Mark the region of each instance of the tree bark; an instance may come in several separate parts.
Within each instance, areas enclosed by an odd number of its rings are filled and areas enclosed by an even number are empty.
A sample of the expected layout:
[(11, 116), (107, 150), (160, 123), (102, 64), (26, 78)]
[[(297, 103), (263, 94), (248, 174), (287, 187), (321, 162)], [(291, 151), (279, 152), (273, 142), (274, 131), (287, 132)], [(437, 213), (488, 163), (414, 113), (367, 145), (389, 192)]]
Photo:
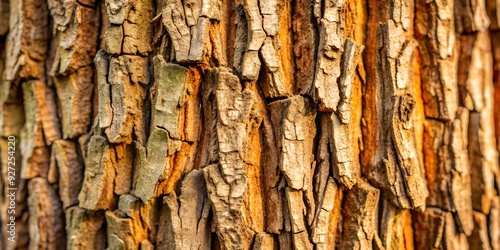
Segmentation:
[[(496, 0), (234, 0), (0, 0), (0, 154), (2, 175), (0, 179), (0, 249), (390, 249), (500, 249), (500, 51), (500, 1)], [(15, 238), (12, 231), (9, 223), (15, 223)]]

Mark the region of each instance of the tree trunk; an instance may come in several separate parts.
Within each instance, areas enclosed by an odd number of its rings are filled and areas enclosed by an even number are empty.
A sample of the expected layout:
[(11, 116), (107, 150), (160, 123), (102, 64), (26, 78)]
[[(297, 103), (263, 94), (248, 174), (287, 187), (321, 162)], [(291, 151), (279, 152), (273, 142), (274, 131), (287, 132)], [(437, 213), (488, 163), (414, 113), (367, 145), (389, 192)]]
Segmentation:
[(500, 0), (487, 0), (105, 0), (0, 0), (0, 154), (2, 174), (0, 181), (0, 249), (396, 249), (500, 249), (500, 30)]

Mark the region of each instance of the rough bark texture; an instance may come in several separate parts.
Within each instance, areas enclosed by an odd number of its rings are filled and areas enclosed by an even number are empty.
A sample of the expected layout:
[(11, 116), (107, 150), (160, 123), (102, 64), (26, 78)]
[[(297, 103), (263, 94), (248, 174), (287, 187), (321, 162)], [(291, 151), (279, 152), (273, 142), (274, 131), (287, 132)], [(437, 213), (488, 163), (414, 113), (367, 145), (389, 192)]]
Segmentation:
[[(73, 0), (0, 0), (0, 153), (2, 176), (0, 180), (0, 249), (256, 249), (393, 249), (500, 250), (500, 0)], [(15, 188), (15, 242), (10, 241), (7, 225), (10, 221), (11, 188)], [(8, 177), (10, 157), (15, 157), (15, 182)], [(14, 154), (10, 148), (13, 136), (16, 147)]]

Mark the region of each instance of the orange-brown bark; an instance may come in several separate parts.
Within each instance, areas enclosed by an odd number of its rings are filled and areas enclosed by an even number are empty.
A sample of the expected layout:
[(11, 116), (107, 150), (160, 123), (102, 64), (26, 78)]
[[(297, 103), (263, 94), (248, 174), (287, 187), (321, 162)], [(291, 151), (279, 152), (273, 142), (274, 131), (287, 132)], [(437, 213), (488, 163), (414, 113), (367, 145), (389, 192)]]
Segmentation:
[[(497, 1), (393, 0), (284, 0), (0, 0), (0, 153), (2, 176), (0, 180), (0, 249), (377, 249), (500, 249), (500, 6)], [(9, 240), (8, 222), (16, 222), (15, 242)], [(9, 188), (17, 188), (12, 203)], [(16, 175), (11, 184), (8, 172)]]

